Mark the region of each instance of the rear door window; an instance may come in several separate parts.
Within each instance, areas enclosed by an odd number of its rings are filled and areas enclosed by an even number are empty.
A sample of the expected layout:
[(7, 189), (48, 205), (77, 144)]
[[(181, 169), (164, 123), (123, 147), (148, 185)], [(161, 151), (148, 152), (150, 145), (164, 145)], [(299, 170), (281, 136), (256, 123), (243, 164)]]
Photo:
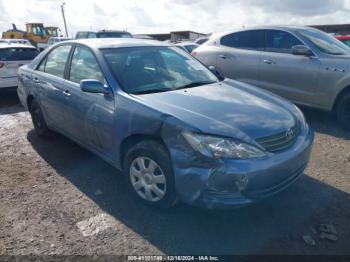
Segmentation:
[(67, 61), (71, 47), (70, 45), (63, 45), (65, 46), (60, 46), (51, 51), (48, 55), (40, 65), (38, 70), (41, 71), (45, 72), (52, 75), (63, 78)]
[(304, 45), (301, 41), (291, 34), (287, 32), (278, 30), (266, 30), (266, 39), (265, 41), (266, 51), (270, 52), (287, 53), (291, 54), (294, 52), (293, 51), (292, 47), (298, 45)]
[(5, 49), (0, 49), (0, 61), (17, 61), (32, 60), (40, 53), (34, 48), (3, 48)]
[(221, 44), (225, 46), (242, 49), (256, 50), (260, 50), (264, 49), (264, 34), (262, 30), (251, 30), (247, 31), (239, 32), (224, 36), (221, 40)]

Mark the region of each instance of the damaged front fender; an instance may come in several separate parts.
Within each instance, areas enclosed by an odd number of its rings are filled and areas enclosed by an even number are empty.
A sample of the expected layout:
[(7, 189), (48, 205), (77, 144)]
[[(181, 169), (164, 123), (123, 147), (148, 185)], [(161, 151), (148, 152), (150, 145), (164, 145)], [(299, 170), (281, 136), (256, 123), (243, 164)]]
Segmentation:
[(173, 117), (167, 116), (163, 124), (161, 131), (161, 136), (167, 146), (173, 165), (173, 169), (175, 176), (175, 180), (178, 196), (182, 201), (191, 204), (203, 206), (208, 208), (215, 207), (215, 199), (205, 198), (211, 192), (225, 192), (230, 194), (230, 198), (233, 199), (233, 193), (235, 199), (241, 196), (240, 192), (245, 189), (248, 183), (248, 177), (242, 174), (236, 175), (229, 174), (224, 160), (210, 158), (205, 156), (191, 148), (191, 147), (182, 135), (184, 131), (199, 132)]

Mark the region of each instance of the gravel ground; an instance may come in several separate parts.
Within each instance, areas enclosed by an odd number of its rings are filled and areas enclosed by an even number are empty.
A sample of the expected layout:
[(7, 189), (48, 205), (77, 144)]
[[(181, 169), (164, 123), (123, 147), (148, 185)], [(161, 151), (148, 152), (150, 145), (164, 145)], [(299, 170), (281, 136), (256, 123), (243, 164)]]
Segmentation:
[[(170, 210), (162, 211), (153, 209), (140, 205), (128, 195), (121, 175), (109, 165), (74, 143), (59, 135), (46, 140), (37, 137), (33, 130), (29, 114), (20, 106), (15, 93), (0, 93), (0, 255), (26, 255), (30, 254), (45, 255), (118, 255), (195, 254), (199, 255), (250, 254), (307, 254), (350, 255), (350, 139), (350, 133), (345, 132), (332, 120), (331, 116), (320, 111), (303, 109), (310, 124), (316, 133), (315, 142), (311, 161), (304, 177), (291, 187), (280, 194), (256, 205), (231, 211), (207, 211), (182, 204)], [(334, 241), (320, 239), (319, 224), (332, 224), (336, 227), (338, 240)], [(315, 241), (315, 245), (307, 244), (302, 238), (307, 235)]]

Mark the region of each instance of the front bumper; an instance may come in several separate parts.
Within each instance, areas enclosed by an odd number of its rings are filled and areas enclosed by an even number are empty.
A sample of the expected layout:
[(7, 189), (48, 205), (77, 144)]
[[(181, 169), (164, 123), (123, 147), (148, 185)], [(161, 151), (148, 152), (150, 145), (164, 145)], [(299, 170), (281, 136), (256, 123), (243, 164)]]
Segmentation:
[(175, 180), (178, 196), (183, 202), (211, 209), (237, 207), (254, 203), (279, 192), (285, 189), (296, 181), (303, 173), (309, 161), (314, 137), (313, 131), (310, 129), (307, 134), (300, 135), (293, 146), (287, 150), (276, 154), (269, 154), (265, 159), (239, 160), (212, 160), (198, 155), (194, 156), (188, 151), (184, 150), (170, 149), (170, 154), (173, 161)]

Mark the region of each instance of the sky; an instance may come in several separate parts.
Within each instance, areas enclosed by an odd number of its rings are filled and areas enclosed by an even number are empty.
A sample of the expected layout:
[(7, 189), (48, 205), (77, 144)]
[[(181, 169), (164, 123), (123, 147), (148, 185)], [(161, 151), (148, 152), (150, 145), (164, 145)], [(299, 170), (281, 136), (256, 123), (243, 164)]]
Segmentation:
[[(205, 33), (211, 33), (234, 30), (239, 28), (260, 25), (302, 25), (350, 23), (350, 0), (65, 0), (65, 9), (69, 35), (74, 35), (77, 31), (109, 29), (126, 30), (134, 34), (151, 33), (166, 33), (179, 30), (190, 30)], [(25, 29), (25, 22), (42, 22), (47, 26), (52, 25), (60, 27), (64, 33), (63, 21), (60, 7), (64, 0), (0, 0), (0, 32), (10, 29), (14, 22), (19, 29)]]

